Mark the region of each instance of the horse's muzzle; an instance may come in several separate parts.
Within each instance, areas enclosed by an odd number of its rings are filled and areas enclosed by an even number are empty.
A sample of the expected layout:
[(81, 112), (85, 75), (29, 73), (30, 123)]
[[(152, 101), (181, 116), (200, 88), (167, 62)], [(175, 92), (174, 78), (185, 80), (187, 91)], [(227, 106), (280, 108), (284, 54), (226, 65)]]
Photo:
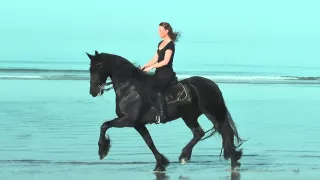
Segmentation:
[(90, 88), (90, 93), (92, 96), (93, 97), (101, 96), (104, 92), (104, 85), (99, 85), (99, 86), (94, 88)]

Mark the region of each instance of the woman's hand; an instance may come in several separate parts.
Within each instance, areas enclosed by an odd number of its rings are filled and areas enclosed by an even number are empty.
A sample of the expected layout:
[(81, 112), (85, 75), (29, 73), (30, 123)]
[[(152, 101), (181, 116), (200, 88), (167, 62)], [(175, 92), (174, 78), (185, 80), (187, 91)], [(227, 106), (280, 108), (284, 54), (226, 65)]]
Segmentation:
[(148, 72), (153, 69), (153, 66), (150, 66), (143, 69), (144, 72)]
[(146, 65), (143, 65), (143, 66), (139, 68), (143, 71), (148, 67)]

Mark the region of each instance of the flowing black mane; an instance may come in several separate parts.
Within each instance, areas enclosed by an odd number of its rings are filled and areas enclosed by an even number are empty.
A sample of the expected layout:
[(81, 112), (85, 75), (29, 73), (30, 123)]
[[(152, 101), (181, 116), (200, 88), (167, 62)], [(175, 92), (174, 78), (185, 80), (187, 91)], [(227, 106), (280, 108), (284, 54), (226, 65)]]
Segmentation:
[[(131, 78), (133, 78), (137, 80), (146, 82), (151, 78), (149, 77), (153, 76), (146, 73), (138, 67), (137, 67), (132, 63), (128, 60), (123, 57), (118, 55), (105, 53), (101, 53), (100, 55), (102, 56), (102, 63), (109, 62), (111, 61), (112, 63), (111, 67), (113, 72), (118, 71), (120, 72), (122, 77)], [(110, 64), (107, 65), (110, 66)]]

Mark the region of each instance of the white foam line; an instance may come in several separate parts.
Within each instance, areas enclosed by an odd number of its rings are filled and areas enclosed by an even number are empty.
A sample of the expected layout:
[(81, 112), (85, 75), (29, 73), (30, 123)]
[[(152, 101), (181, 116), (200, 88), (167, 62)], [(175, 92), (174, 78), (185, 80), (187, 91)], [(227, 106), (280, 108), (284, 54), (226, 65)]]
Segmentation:
[[(294, 77), (290, 77), (272, 76), (222, 76), (204, 75), (199, 75), (201, 76), (209, 79), (220, 80), (297, 80), (299, 79)], [(183, 79), (186, 78), (193, 76), (195, 75), (177, 75), (178, 77)]]
[(5, 75), (7, 76), (0, 76), (0, 78), (18, 78), (22, 79), (29, 78), (31, 79), (36, 78), (45, 78), (41, 76), (11, 76)]
[[(192, 76), (199, 76), (207, 78), (211, 80), (218, 81), (240, 81), (238, 82), (245, 81), (273, 81), (292, 80), (299, 80), (299, 78), (297, 77), (293, 77), (273, 76), (236, 76), (232, 75), (228, 76), (222, 76), (216, 75), (218, 76), (212, 75), (198, 75), (194, 74), (192, 75), (180, 74), (182, 75), (177, 74), (178, 79), (183, 79), (188, 78)], [(9, 78), (16, 79), (44, 79), (51, 78), (55, 79), (58, 78), (58, 79), (62, 78), (63, 79), (67, 77), (65, 76), (54, 76), (50, 77), (50, 76), (47, 77), (35, 75), (10, 75), (2, 75), (1, 77), (0, 75), (0, 79), (11, 79)], [(76, 77), (71, 76), (70, 79), (74, 78)]]

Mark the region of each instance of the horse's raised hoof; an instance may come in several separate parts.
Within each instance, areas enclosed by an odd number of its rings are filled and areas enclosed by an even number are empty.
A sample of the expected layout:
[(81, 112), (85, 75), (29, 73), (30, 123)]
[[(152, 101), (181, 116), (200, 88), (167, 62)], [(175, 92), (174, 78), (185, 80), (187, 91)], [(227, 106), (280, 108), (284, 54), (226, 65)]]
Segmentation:
[(107, 138), (101, 139), (100, 139), (98, 143), (99, 149), (98, 153), (100, 158), (100, 160), (101, 160), (107, 156), (109, 152), (111, 146), (110, 144), (110, 140), (109, 135)]
[(179, 162), (182, 164), (185, 164), (190, 161), (190, 157), (187, 157), (189, 156), (185, 154), (187, 153), (182, 153), (179, 158)]
[(189, 162), (189, 159), (185, 158), (180, 158), (179, 160), (181, 164), (185, 164)]

